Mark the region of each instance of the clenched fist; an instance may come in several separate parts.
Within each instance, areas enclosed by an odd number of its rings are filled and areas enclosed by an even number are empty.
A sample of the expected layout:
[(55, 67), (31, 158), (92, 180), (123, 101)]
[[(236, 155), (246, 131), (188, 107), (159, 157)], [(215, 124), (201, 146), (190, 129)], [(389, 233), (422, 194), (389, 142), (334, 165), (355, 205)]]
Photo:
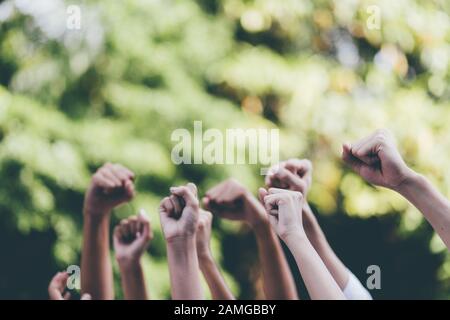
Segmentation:
[(197, 189), (194, 183), (189, 183), (185, 186), (175, 187), (170, 188), (171, 196), (164, 198), (161, 202), (159, 211), (162, 229), (166, 240), (171, 240), (180, 237), (191, 237), (195, 236), (199, 215), (199, 202), (197, 198)]
[(145, 211), (142, 209), (137, 216), (133, 216), (122, 220), (119, 225), (114, 228), (114, 246), (116, 258), (119, 262), (138, 262), (142, 255), (144, 253), (153, 237), (153, 235), (149, 219)]
[(383, 129), (377, 131), (369, 136), (358, 141), (352, 144), (343, 144), (343, 160), (356, 172), (360, 175), (368, 182), (375, 185), (395, 189), (399, 188), (413, 173), (406, 165), (397, 149), (393, 138), (389, 131)]
[(267, 220), (267, 217), (265, 216), (264, 209), (247, 189), (234, 179), (228, 179), (208, 191), (203, 199), (203, 202), (206, 208), (207, 208), (215, 214), (217, 214), (221, 217), (231, 220), (237, 220), (247, 222), (251, 227)]
[(266, 211), (270, 222), (273, 228), (284, 242), (289, 236), (298, 234), (303, 235), (305, 234), (302, 222), (302, 215), (298, 213), (301, 212), (303, 205), (303, 195), (299, 192), (275, 188), (271, 188), (267, 191), (261, 187), (260, 192), (260, 196), (264, 202)]
[(312, 163), (307, 159), (289, 159), (271, 167), (269, 173), (266, 177), (265, 182), (268, 188), (274, 187), (275, 188), (288, 189), (288, 190), (301, 192), (306, 197), (312, 182)]
[(130, 201), (134, 195), (134, 187), (133, 180), (135, 174), (128, 169), (118, 164), (113, 164), (107, 163), (97, 170), (93, 176), (89, 187), (86, 193), (84, 207), (84, 212), (90, 214), (102, 215), (110, 213), (112, 209), (121, 204)]

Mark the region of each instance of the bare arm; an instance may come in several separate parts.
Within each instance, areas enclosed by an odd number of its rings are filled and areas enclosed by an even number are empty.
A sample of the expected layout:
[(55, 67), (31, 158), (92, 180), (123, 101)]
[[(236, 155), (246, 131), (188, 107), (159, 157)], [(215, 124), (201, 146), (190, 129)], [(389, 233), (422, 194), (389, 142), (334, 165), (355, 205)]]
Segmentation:
[(393, 138), (389, 131), (382, 129), (352, 144), (343, 144), (343, 160), (356, 172), (368, 182), (372, 184), (389, 188), (398, 192), (401, 194), (420, 210), (450, 250), (450, 203), (428, 180), (408, 168), (400, 154)]
[(171, 188), (171, 196), (163, 199), (160, 206), (160, 219), (163, 232), (167, 245), (167, 251), (171, 284), (172, 299), (179, 300), (183, 299), (190, 300), (200, 300), (204, 298), (201, 286), (195, 238), (199, 216), (199, 204), (197, 198), (197, 190), (194, 184), (191, 183), (186, 186)]
[(208, 211), (200, 210), (199, 222), (198, 224), (196, 238), (198, 260), (201, 272), (202, 272), (210, 290), (213, 300), (234, 300), (234, 297), (227, 285), (217, 265), (214, 260), (210, 247), (210, 243), (212, 227), (212, 214)]
[(123, 262), (119, 262), (119, 266), (121, 275), (121, 280), (122, 286), (124, 293), (124, 298), (127, 300), (148, 300), (148, 296), (145, 284), (145, 280), (141, 263), (137, 262), (121, 261)]
[(86, 212), (84, 216), (85, 217), (83, 229), (83, 247), (81, 259), (81, 288), (83, 293), (91, 293), (92, 298), (98, 300), (110, 300), (114, 299), (114, 293), (112, 267), (109, 254), (110, 250), (109, 241), (109, 214), (95, 215)]
[(147, 215), (142, 208), (138, 216), (133, 216), (127, 219), (122, 220), (120, 224), (114, 229), (114, 245), (117, 262), (118, 262), (121, 274), (122, 287), (124, 292), (124, 296), (126, 300), (147, 300), (148, 296), (141, 262), (141, 258), (153, 237), (149, 220)]
[(133, 182), (134, 174), (126, 168), (116, 164), (106, 164), (95, 173), (92, 179), (91, 184), (86, 194), (84, 205), (83, 246), (81, 258), (81, 287), (82, 293), (90, 293), (93, 299), (109, 300), (114, 299), (113, 276), (110, 258), (109, 233), (110, 214), (113, 208), (132, 199), (134, 195), (134, 189)]
[(224, 218), (243, 221), (247, 223), (253, 230), (255, 234), (258, 247), (258, 251), (262, 270), (264, 291), (267, 299), (277, 299), (281, 300), (298, 299), (295, 283), (293, 277), (279, 241), (277, 237), (271, 228), (263, 206), (254, 196), (234, 179), (229, 179), (208, 191), (204, 200), (205, 205), (215, 213)]
[(411, 173), (411, 176), (395, 189), (401, 194), (423, 213), (424, 216), (443, 241), (450, 251), (450, 201), (446, 198), (423, 176), (415, 173)]
[[(349, 279), (349, 271), (335, 253), (328, 242), (309, 205), (306, 202), (303, 208), (304, 217), (308, 214), (309, 218), (304, 220), (304, 223), (306, 234), (310, 242), (337, 283), (342, 290), (346, 287)], [(309, 223), (306, 223), (307, 219)]]
[(296, 261), (301, 274), (306, 286), (311, 299), (315, 300), (319, 299), (324, 300), (345, 299), (345, 296), (340, 288), (314, 248), (311, 244), (306, 236), (299, 233), (295, 233), (284, 237), (286, 243), (293, 255)]
[(196, 251), (195, 237), (181, 237), (179, 238), (175, 238), (167, 242), (167, 251), (171, 285), (172, 299), (177, 300), (200, 300), (204, 299), (200, 281), (199, 268)]
[(272, 226), (277, 233), (286, 244), (292, 253), (295, 259), (306, 286), (311, 299), (345, 299), (344, 294), (314, 248), (309, 241), (303, 228), (302, 220), (302, 216), (298, 214), (303, 205), (303, 198), (302, 193), (275, 188), (270, 188), (268, 192), (263, 189), (259, 191), (264, 201), (266, 211)]

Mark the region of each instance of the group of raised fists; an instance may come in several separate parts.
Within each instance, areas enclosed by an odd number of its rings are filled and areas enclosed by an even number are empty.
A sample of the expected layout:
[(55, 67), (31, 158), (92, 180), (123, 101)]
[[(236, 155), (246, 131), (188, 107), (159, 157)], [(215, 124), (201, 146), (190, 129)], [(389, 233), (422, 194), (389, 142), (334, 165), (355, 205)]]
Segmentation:
[[(308, 204), (307, 197), (312, 181), (312, 163), (308, 160), (291, 159), (273, 166), (266, 177), (265, 188), (260, 188), (256, 197), (235, 179), (226, 180), (208, 191), (200, 201), (194, 183), (170, 188), (170, 194), (161, 201), (159, 210), (161, 226), (167, 245), (168, 265), (173, 299), (204, 299), (200, 278), (202, 272), (214, 299), (234, 299), (214, 260), (210, 247), (212, 220), (214, 216), (245, 222), (254, 232), (258, 248), (264, 294), (266, 299), (298, 299), (295, 283), (280, 243), (279, 238), (284, 242), (294, 257), (311, 299), (371, 299), (370, 294), (334, 253)], [(131, 200), (134, 195), (134, 173), (119, 164), (106, 164), (95, 173), (85, 197), (81, 281), (82, 299), (114, 299), (113, 275), (109, 252), (110, 234), (110, 216), (113, 208)], [(380, 129), (373, 134), (352, 144), (343, 144), (343, 161), (369, 183), (389, 188), (400, 193), (420, 210), (450, 249), (450, 202), (442, 195), (422, 176), (407, 167), (399, 153), (389, 132)], [(137, 215), (123, 220), (114, 228), (113, 241), (116, 259), (120, 269), (122, 285), (125, 299), (149, 299), (140, 260), (153, 236), (149, 218), (142, 209)], [(50, 298), (56, 300), (69, 299), (64, 289), (68, 276), (65, 272), (56, 274), (49, 286)]]

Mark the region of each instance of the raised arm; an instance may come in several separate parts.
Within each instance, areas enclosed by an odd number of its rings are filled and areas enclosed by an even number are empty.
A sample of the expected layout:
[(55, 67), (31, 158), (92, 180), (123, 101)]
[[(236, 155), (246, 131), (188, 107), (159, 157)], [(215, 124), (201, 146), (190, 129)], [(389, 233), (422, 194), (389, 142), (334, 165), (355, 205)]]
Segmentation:
[(204, 298), (201, 286), (195, 236), (196, 234), (200, 208), (197, 197), (197, 190), (195, 184), (189, 183), (187, 186), (175, 187), (170, 188), (171, 196), (163, 199), (160, 205), (160, 219), (163, 232), (167, 245), (167, 251), (171, 284), (172, 299), (179, 300), (200, 300)]
[(133, 183), (134, 175), (129, 169), (117, 164), (104, 164), (94, 175), (85, 197), (84, 208), (83, 243), (83, 247), (81, 259), (81, 289), (83, 293), (90, 293), (93, 299), (108, 300), (114, 299), (113, 278), (112, 268), (110, 259), (109, 232), (110, 215), (113, 208), (132, 199), (134, 195), (134, 187)]
[(333, 250), (326, 238), (307, 200), (308, 192), (312, 183), (312, 174), (313, 170), (312, 163), (306, 159), (289, 159), (271, 168), (270, 174), (266, 176), (266, 184), (268, 188), (272, 187), (295, 191), (302, 193), (304, 200), (302, 211), (303, 224), (305, 232), (310, 242), (313, 246), (339, 286), (343, 291), (347, 299), (371, 299), (370, 294), (338, 257)]
[(124, 293), (125, 300), (147, 300), (148, 296), (141, 262), (141, 258), (153, 237), (153, 235), (148, 217), (142, 208), (138, 216), (134, 216), (127, 219), (122, 220), (119, 225), (115, 227), (114, 234), (114, 247), (117, 261), (120, 269), (121, 275), (122, 286)]
[(444, 242), (450, 251), (450, 202), (424, 177), (411, 170), (404, 162), (389, 131), (385, 130), (378, 130), (371, 135), (352, 144), (343, 144), (343, 160), (368, 182), (375, 185), (389, 188), (400, 193), (415, 206), (421, 211), (424, 216)]
[(276, 235), (271, 228), (263, 206), (253, 195), (238, 182), (233, 179), (229, 179), (208, 191), (203, 201), (206, 207), (215, 214), (227, 219), (244, 221), (252, 228), (255, 234), (258, 247), (259, 257), (262, 270), (264, 291), (267, 299), (278, 299), (282, 300), (293, 299), (298, 299), (298, 297), (294, 281), (285, 256), (280, 243)]
[(277, 188), (270, 188), (268, 192), (264, 189), (260, 189), (260, 195), (264, 200), (266, 211), (272, 226), (279, 236), (286, 244), (292, 253), (297, 263), (298, 267), (306, 286), (311, 299), (315, 300), (346, 299), (342, 291), (310, 242), (303, 228), (302, 217), (299, 213), (302, 209), (303, 203), (303, 197), (301, 193)]
[(212, 215), (210, 212), (201, 209), (200, 212), (196, 237), (197, 249), (197, 253), (200, 269), (202, 272), (210, 290), (214, 300), (233, 300), (235, 299), (227, 285), (217, 265), (214, 260), (210, 246), (210, 242), (212, 226)]

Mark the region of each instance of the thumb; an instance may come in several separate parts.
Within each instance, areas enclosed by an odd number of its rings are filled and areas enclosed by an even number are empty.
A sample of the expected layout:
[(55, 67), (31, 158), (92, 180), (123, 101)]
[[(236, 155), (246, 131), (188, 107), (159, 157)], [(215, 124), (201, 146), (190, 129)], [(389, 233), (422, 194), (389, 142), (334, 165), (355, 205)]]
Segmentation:
[(342, 158), (345, 163), (349, 166), (356, 172), (359, 174), (361, 166), (363, 165), (363, 162), (356, 157), (352, 154), (351, 146), (349, 143), (345, 143), (342, 147)]
[(268, 191), (264, 188), (259, 188), (258, 193), (258, 197), (260, 202), (264, 205), (264, 198), (267, 194), (268, 196)]

